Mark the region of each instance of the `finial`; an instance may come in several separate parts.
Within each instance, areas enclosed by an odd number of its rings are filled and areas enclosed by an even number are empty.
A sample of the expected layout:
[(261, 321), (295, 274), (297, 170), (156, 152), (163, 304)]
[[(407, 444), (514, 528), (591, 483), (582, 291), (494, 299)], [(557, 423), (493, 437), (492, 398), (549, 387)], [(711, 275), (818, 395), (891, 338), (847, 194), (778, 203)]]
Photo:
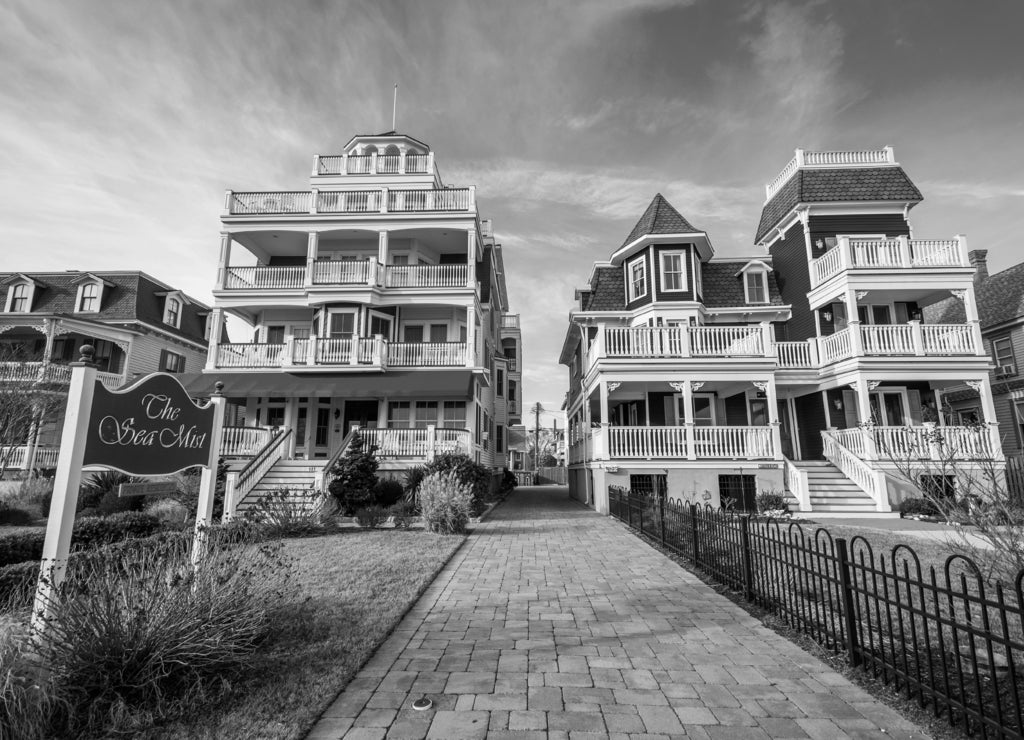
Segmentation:
[(78, 363), (93, 367), (94, 363), (95, 347), (90, 344), (84, 344), (79, 349), (80, 355)]
[(214, 396), (222, 396), (223, 394), (224, 385), (223, 381), (217, 381), (215, 384)]

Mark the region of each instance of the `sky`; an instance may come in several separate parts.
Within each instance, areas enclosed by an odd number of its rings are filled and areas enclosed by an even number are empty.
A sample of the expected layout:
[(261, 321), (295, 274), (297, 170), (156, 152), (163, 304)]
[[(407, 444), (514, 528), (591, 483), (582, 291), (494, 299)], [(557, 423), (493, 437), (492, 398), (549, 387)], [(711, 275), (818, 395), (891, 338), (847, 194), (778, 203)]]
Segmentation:
[(709, 237), (718, 255), (756, 255), (753, 240), (767, 182), (790, 160), (794, 149), (858, 149), (888, 146), (926, 198), (910, 215), (917, 238), (948, 238), (963, 232), (971, 249), (987, 249), (993, 273), (1024, 259), (1024, 1), (924, 1), (767, 2), (714, 0), (472, 1), (197, 0), (193, 1), (0, 0), (0, 270), (140, 269), (211, 304), (224, 190), (305, 189), (313, 153), (338, 153), (352, 135), (390, 130), (393, 84), (400, 84), (396, 128), (430, 144), (446, 185), (476, 185), (481, 218), (490, 218), (504, 254), (511, 310), (521, 314), (524, 340), (524, 411), (537, 401), (557, 412), (567, 387), (566, 368), (556, 364), (576, 289), (586, 284), (594, 261), (609, 258), (658, 191)]

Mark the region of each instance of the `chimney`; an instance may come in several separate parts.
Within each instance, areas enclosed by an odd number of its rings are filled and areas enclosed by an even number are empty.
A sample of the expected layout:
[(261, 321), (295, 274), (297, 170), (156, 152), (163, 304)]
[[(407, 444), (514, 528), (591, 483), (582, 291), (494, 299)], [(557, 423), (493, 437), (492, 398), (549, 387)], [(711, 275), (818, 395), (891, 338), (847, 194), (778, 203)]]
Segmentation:
[(975, 285), (980, 284), (987, 280), (989, 276), (987, 264), (987, 250), (982, 249), (980, 250), (972, 250), (968, 252), (968, 258), (971, 265), (976, 270), (974, 278)]

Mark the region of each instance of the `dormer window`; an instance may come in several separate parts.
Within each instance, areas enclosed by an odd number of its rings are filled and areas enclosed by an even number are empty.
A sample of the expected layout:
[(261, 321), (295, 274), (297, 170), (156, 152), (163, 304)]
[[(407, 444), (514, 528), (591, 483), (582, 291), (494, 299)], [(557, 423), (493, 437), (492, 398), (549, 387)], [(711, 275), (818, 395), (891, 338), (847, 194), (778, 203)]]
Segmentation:
[(628, 264), (627, 282), (627, 286), (630, 302), (634, 301), (647, 295), (648, 290), (647, 288), (646, 259), (644, 255)]
[(666, 292), (674, 291), (676, 292), (685, 291), (687, 287), (685, 265), (686, 253), (682, 251), (676, 252), (662, 252), (660, 257), (661, 263), (661, 291)]
[(97, 312), (99, 309), (100, 295), (99, 285), (94, 283), (81, 285), (80, 296), (77, 311), (82, 312)]
[(171, 296), (167, 296), (165, 307), (164, 323), (176, 328), (180, 328), (181, 309), (181, 300)]
[(32, 286), (30, 284), (23, 283), (12, 286), (10, 293), (8, 312), (28, 312), (30, 309), (30, 290)]
[(769, 266), (761, 260), (751, 260), (735, 275), (743, 280), (745, 303), (750, 304), (764, 304), (769, 303), (768, 278)]

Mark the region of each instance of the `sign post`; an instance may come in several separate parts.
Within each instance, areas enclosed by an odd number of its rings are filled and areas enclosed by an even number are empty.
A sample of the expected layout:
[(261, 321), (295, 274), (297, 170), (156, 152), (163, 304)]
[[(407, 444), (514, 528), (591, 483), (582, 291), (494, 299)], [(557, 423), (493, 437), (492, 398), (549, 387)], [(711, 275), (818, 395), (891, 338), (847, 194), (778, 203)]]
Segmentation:
[(66, 412), (32, 620), (33, 630), (43, 629), (52, 611), (54, 594), (65, 576), (83, 466), (100, 466), (143, 477), (167, 476), (195, 466), (203, 466), (193, 561), (197, 562), (205, 548), (205, 536), (200, 537), (211, 517), (225, 401), (221, 395), (222, 383), (217, 383), (217, 394), (204, 406), (197, 406), (177, 379), (166, 373), (154, 373), (123, 389), (109, 391), (96, 381), (93, 346), (83, 345), (79, 362), (73, 364)]
[(86, 440), (96, 380), (96, 366), (92, 363), (94, 348), (90, 345), (83, 345), (79, 362), (73, 363), (67, 401), (67, 406), (45, 537), (39, 578), (32, 616), (32, 631), (43, 629), (47, 618), (51, 616), (53, 594), (63, 579), (66, 569), (81, 479)]

